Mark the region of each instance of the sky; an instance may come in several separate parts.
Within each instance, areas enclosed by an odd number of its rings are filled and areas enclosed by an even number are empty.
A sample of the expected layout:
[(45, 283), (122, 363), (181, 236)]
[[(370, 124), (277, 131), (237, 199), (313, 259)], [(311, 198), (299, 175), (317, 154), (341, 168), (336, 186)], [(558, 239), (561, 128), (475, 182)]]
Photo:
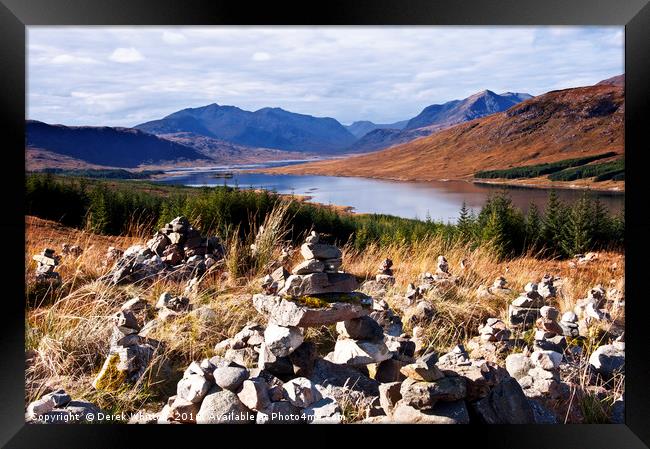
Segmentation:
[(551, 90), (589, 85), (624, 72), (624, 27), (460, 27), (438, 26), (386, 27), (250, 27), (237, 26), (169, 27), (55, 27), (29, 26), (27, 40), (27, 119), (71, 125), (133, 126), (146, 121), (158, 119), (181, 109), (216, 103), (254, 110), (266, 107), (280, 107), (289, 111), (323, 117), (333, 117), (345, 125), (360, 120), (388, 123), (411, 118), (427, 106), (465, 97), (482, 90), (522, 92), (538, 95)]

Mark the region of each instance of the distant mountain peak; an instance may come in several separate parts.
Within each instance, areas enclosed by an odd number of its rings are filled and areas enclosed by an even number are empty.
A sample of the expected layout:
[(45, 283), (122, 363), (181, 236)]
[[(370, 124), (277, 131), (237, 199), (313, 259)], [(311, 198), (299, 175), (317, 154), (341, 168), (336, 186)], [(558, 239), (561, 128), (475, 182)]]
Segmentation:
[(150, 133), (159, 135), (186, 132), (222, 140), (231, 143), (253, 147), (316, 153), (336, 153), (342, 151), (355, 141), (355, 137), (346, 128), (333, 118), (319, 117), (291, 112), (278, 107), (266, 107), (252, 112), (233, 106), (220, 106), (215, 103), (203, 107), (181, 110), (162, 119), (139, 124), (135, 127)]

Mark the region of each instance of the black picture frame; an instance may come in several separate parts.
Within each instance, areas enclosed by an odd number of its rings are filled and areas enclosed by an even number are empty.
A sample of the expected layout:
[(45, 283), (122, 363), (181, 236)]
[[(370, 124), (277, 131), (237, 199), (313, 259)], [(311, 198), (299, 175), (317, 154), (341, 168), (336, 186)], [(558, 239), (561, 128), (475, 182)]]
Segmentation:
[(7, 447), (134, 447), (134, 438), (146, 437), (149, 446), (178, 434), (188, 444), (201, 444), (193, 434), (197, 433), (213, 444), (249, 443), (252, 437), (265, 437), (268, 427), (250, 432), (236, 426), (221, 426), (215, 434), (213, 426), (24, 425), (24, 319), (23, 288), (24, 266), (20, 262), (24, 245), (24, 201), (19, 183), (24, 183), (25, 65), (26, 26), (35, 25), (347, 25), (625, 25), (626, 257), (626, 346), (627, 352), (625, 425), (443, 426), (408, 426), (401, 428), (384, 426), (311, 426), (304, 435), (270, 429), (274, 436), (265, 444), (309, 444), (320, 441), (338, 445), (359, 432), (365, 438), (392, 434), (409, 446), (416, 435), (433, 444), (473, 443), (498, 448), (636, 449), (650, 446), (650, 365), (646, 357), (650, 346), (650, 335), (645, 328), (649, 299), (645, 297), (645, 259), (650, 252), (648, 202), (644, 190), (645, 152), (649, 151), (646, 136), (650, 126), (650, 5), (647, 0), (490, 0), (437, 1), (415, 0), (401, 1), (376, 0), (372, 2), (334, 0), (324, 3), (261, 3), (213, 1), (129, 0), (0, 0), (0, 62), (0, 88), (2, 92), (3, 158), (8, 165), (3, 181), (3, 212), (0, 218), (0, 232), (12, 252), (3, 257), (3, 274), (10, 292), (3, 300), (3, 314), (1, 378), (0, 443)]

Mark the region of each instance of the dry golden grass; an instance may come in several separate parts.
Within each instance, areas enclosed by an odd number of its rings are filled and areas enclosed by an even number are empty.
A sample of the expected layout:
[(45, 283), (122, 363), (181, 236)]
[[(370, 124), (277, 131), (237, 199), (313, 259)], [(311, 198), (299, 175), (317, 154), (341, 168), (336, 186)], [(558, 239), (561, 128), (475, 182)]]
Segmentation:
[[(213, 318), (207, 320), (192, 312), (155, 328), (148, 336), (164, 343), (156, 358), (170, 363), (172, 370), (161, 379), (154, 365), (137, 385), (111, 392), (96, 392), (90, 384), (107, 356), (112, 316), (127, 299), (138, 296), (153, 306), (163, 291), (182, 295), (186, 284), (161, 278), (146, 286), (110, 286), (95, 280), (107, 271), (101, 263), (109, 245), (124, 249), (132, 244), (143, 244), (148, 236), (134, 237), (106, 237), (64, 227), (50, 221), (28, 217), (26, 221), (26, 282), (30, 293), (35, 264), (30, 257), (50, 246), (60, 253), (61, 243), (78, 244), (85, 250), (81, 257), (64, 256), (57, 270), (62, 274), (63, 285), (46, 296), (46, 302), (40, 296), (28, 306), (26, 312), (26, 354), (30, 359), (26, 376), (26, 403), (39, 397), (47, 386), (67, 389), (74, 398), (87, 398), (108, 410), (131, 412), (143, 407), (161, 407), (164, 400), (171, 395), (185, 367), (192, 361), (212, 355), (215, 343), (235, 334), (249, 321), (265, 321), (252, 307), (251, 296), (257, 289), (257, 280), (265, 271), (241, 273), (233, 279), (222, 272), (234, 265), (247, 248), (227, 249), (228, 263), (204, 276), (196, 293), (189, 295), (195, 310), (203, 307), (214, 311)], [(512, 298), (477, 299), (476, 290), (480, 284), (491, 285), (497, 276), (504, 275), (515, 297), (529, 281), (538, 281), (546, 273), (562, 277), (563, 283), (555, 305), (562, 311), (571, 310), (578, 299), (585, 297), (588, 290), (598, 284), (623, 290), (624, 257), (620, 253), (602, 252), (598, 260), (577, 269), (571, 269), (566, 261), (539, 260), (529, 256), (500, 262), (486, 249), (471, 250), (463, 245), (447, 245), (436, 238), (406, 246), (395, 245), (387, 248), (372, 246), (360, 252), (344, 247), (344, 269), (362, 279), (373, 279), (380, 262), (388, 256), (393, 260), (396, 283), (386, 294), (387, 301), (401, 316), (406, 304), (401, 300), (409, 282), (417, 282), (418, 275), (427, 271), (434, 272), (437, 256), (443, 253), (449, 262), (451, 273), (460, 277), (458, 285), (442, 295), (434, 294), (429, 297), (436, 311), (435, 319), (425, 329), (425, 339), (432, 349), (443, 351), (476, 335), (478, 325), (489, 317), (506, 318), (508, 304)], [(308, 330), (307, 337), (316, 342), (322, 353), (330, 350), (337, 336), (331, 325)], [(586, 358), (599, 342), (593, 341), (585, 347), (582, 376), (586, 375)], [(265, 252), (276, 257), (280, 246), (265, 242)], [(273, 221), (267, 221), (267, 230), (279, 239), (284, 235), (281, 229), (271, 230)], [(298, 251), (293, 255), (290, 266), (299, 261), (300, 255)], [(468, 266), (462, 271), (458, 265), (464, 258)], [(616, 317), (619, 322), (625, 318), (622, 309)]]

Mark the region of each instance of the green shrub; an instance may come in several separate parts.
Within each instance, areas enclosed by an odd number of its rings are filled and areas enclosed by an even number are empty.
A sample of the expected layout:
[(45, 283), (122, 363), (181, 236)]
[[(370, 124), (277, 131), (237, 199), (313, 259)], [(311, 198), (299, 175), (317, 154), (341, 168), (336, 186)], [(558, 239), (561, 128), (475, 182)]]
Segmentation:
[(609, 152), (598, 155), (590, 156), (579, 158), (568, 159), (555, 162), (519, 167), (515, 167), (507, 169), (480, 171), (473, 175), (477, 178), (486, 178), (490, 179), (499, 178), (509, 179), (524, 178), (533, 178), (561, 171), (568, 168), (584, 165), (590, 162), (609, 157), (616, 156), (615, 152)]

